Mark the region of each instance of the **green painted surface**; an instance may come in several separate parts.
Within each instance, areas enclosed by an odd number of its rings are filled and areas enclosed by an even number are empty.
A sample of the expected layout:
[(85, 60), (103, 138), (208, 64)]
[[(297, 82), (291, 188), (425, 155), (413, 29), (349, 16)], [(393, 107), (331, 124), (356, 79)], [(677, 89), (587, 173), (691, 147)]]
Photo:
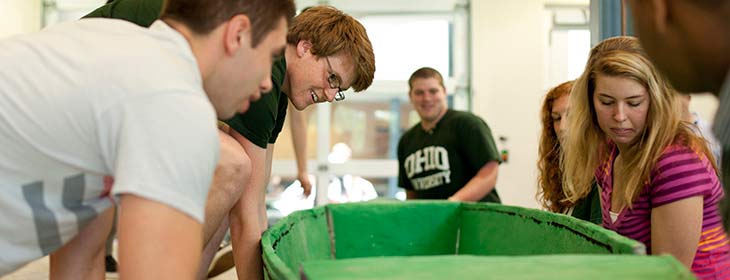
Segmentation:
[(486, 255), (511, 255), (568, 254), (632, 254), (646, 251), (641, 243), (626, 238), (591, 223), (539, 210), (493, 204), (462, 204), (461, 226), (459, 248), (459, 254)]
[(600, 280), (618, 279), (625, 280), (658, 280), (695, 279), (693, 275), (672, 257), (612, 255), (544, 255), (540, 256), (514, 257), (443, 256), (399, 257), (364, 258), (341, 260), (325, 260), (304, 262), (303, 273), (308, 280), (341, 279), (363, 280), (368, 279), (416, 279), (420, 280), (439, 279), (508, 279), (519, 280), (523, 279)]
[(420, 202), (410, 203), (375, 202), (367, 203), (341, 204), (328, 206), (334, 222), (336, 259), (375, 256), (401, 256), (455, 254), (459, 220), (459, 204), (453, 203)]
[(300, 211), (281, 220), (264, 234), (262, 238), (264, 262), (267, 275), (272, 279), (296, 279), (296, 274), (299, 270), (300, 264), (304, 261), (330, 258), (330, 240), (328, 232), (326, 208), (316, 208), (311, 210)]
[[(475, 263), (473, 267), (462, 267), (464, 275), (478, 275), (483, 266), (506, 265), (508, 271), (525, 269), (519, 266), (521, 258), (531, 258), (528, 262), (535, 263), (532, 276), (542, 273), (556, 276), (547, 278), (590, 277), (592, 271), (609, 270), (594, 257), (622, 254), (627, 258), (627, 264), (645, 260), (649, 262), (668, 262), (654, 257), (639, 259), (629, 255), (642, 252), (644, 245), (593, 224), (562, 215), (524, 208), (494, 204), (459, 203), (441, 201), (428, 201), (406, 202), (379, 201), (377, 202), (331, 205), (294, 213), (283, 219), (266, 232), (262, 239), (263, 255), (267, 279), (298, 279), (303, 265), (313, 277), (330, 277), (322, 273), (332, 268), (333, 276), (349, 278), (348, 272), (336, 269), (350, 269), (367, 277), (367, 267), (359, 263), (387, 268), (386, 263), (376, 263), (384, 256), (432, 256), (436, 258), (413, 257), (412, 263), (408, 257), (393, 258), (399, 264), (390, 268), (403, 271), (397, 279), (412, 279), (421, 274), (452, 273), (459, 268), (457, 262), (463, 260)], [(674, 266), (666, 264), (659, 267), (645, 267), (647, 275)], [(680, 269), (678, 274), (677, 269), (664, 271), (669, 275), (683, 275), (689, 271)], [(569, 258), (563, 258), (566, 254), (593, 254)], [(614, 255), (610, 262), (621, 263), (621, 256)], [(318, 272), (318, 265), (334, 266)], [(528, 255), (541, 255), (552, 254), (543, 258)], [(444, 266), (439, 262), (430, 260), (444, 260)], [(333, 258), (344, 262), (330, 262)], [(680, 278), (657, 278), (662, 279), (684, 279)], [(353, 260), (351, 267), (348, 259)], [(642, 266), (635, 266), (638, 271)]]

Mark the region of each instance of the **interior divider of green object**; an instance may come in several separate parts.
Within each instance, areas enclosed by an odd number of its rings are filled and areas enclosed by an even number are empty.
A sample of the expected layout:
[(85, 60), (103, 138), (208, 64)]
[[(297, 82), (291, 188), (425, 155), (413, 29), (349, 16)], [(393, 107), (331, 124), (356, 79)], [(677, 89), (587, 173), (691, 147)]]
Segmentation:
[(561, 215), (538, 210), (495, 204), (485, 204), (463, 203), (461, 209), (461, 214), (459, 254), (482, 255), (500, 255), (504, 256), (554, 254), (645, 254), (645, 248), (643, 244), (591, 223)]
[(642, 244), (595, 225), (565, 216), (532, 209), (494, 204), (459, 203), (440, 201), (389, 202), (390, 201), (329, 205), (308, 210), (296, 212), (283, 219), (265, 233), (262, 240), (264, 262), (267, 279), (296, 279), (302, 263), (306, 261), (381, 256), (451, 255), (460, 254), (485, 255), (582, 254), (640, 254), (644, 249)]
[(343, 204), (328, 206), (334, 222), (335, 255), (337, 259), (377, 256), (404, 256), (456, 254), (456, 246), (460, 221), (459, 211), (460, 205), (456, 203), (432, 202), (421, 201), (409, 203), (378, 202)]

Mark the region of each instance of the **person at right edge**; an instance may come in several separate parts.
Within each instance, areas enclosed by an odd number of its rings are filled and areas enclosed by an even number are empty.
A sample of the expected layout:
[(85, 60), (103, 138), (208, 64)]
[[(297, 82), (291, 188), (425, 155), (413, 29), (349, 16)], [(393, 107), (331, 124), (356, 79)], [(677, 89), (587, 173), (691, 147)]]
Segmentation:
[[(673, 1), (661, 0), (643, 1), (634, 0), (626, 2), (630, 5), (638, 37), (647, 53), (658, 69), (664, 73), (676, 89), (682, 92), (712, 92), (720, 101), (714, 121), (714, 134), (722, 145), (723, 155), (730, 153), (730, 0), (701, 1), (679, 0)], [(725, 193), (730, 192), (730, 156), (722, 157), (721, 176)], [(726, 233), (730, 227), (730, 209), (727, 196), (722, 200), (720, 212), (723, 218), (723, 223)]]
[(422, 120), (404, 134), (398, 143), (399, 186), (406, 189), (407, 199), (447, 199), (451, 201), (475, 201), (501, 203), (495, 188), (499, 166), (501, 159), (489, 127), (482, 119), (471, 113), (448, 109), (445, 89), (442, 76), (437, 70), (425, 66), (414, 72), (409, 79), (409, 99)]

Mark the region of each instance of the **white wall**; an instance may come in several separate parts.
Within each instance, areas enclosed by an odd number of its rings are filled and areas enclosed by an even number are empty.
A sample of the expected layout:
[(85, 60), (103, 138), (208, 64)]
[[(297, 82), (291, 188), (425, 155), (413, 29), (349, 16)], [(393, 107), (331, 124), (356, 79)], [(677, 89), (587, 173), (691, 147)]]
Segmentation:
[(510, 161), (500, 166), (497, 188), (505, 204), (539, 208), (535, 197), (536, 191), (538, 139), (541, 127), (539, 117), (539, 111), (545, 91), (544, 87), (546, 63), (546, 54), (544, 49), (546, 37), (544, 16), (546, 4), (587, 4), (588, 0), (555, 1), (539, 0), (473, 0), (471, 4), (473, 57), (472, 64), (473, 107), (474, 113), (484, 118), (492, 129), (495, 138), (502, 136), (508, 137), (507, 145), (510, 151)]
[(474, 113), (484, 118), (491, 128), (495, 138), (502, 136), (508, 137), (508, 147), (510, 151), (510, 161), (500, 166), (497, 188), (505, 204), (534, 207), (538, 205), (534, 198), (536, 191), (536, 183), (537, 141), (540, 127), (538, 111), (541, 102), (544, 62), (544, 36), (543, 20), (544, 2), (533, 0), (474, 0), (471, 7), (472, 17), (472, 31), (473, 103)]
[(705, 122), (712, 123), (718, 106), (718, 101), (716, 97), (710, 94), (704, 94), (700, 95), (693, 95), (690, 104), (690, 111), (695, 112), (701, 117)]
[(31, 32), (39, 30), (41, 26), (41, 0), (0, 0), (0, 38), (18, 34)]
[[(0, 0), (0, 38), (7, 37), (13, 35), (38, 31), (42, 28), (43, 18), (43, 9), (42, 4), (43, 0)], [(55, 8), (46, 10), (46, 22), (48, 26), (63, 21), (75, 20), (86, 14), (96, 8), (104, 4), (106, 0), (55, 0)]]

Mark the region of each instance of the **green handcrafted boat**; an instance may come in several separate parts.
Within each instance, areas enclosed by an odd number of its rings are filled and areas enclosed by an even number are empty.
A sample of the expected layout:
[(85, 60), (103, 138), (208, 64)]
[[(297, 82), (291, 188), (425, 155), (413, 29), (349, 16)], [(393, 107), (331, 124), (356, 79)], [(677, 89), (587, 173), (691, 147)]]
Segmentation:
[(645, 256), (644, 245), (593, 224), (563, 215), (525, 208), (485, 203), (461, 203), (442, 201), (380, 202), (329, 205), (292, 213), (265, 232), (262, 238), (263, 257), (266, 279), (446, 279), (612, 279), (694, 279), (693, 274), (671, 256)]

